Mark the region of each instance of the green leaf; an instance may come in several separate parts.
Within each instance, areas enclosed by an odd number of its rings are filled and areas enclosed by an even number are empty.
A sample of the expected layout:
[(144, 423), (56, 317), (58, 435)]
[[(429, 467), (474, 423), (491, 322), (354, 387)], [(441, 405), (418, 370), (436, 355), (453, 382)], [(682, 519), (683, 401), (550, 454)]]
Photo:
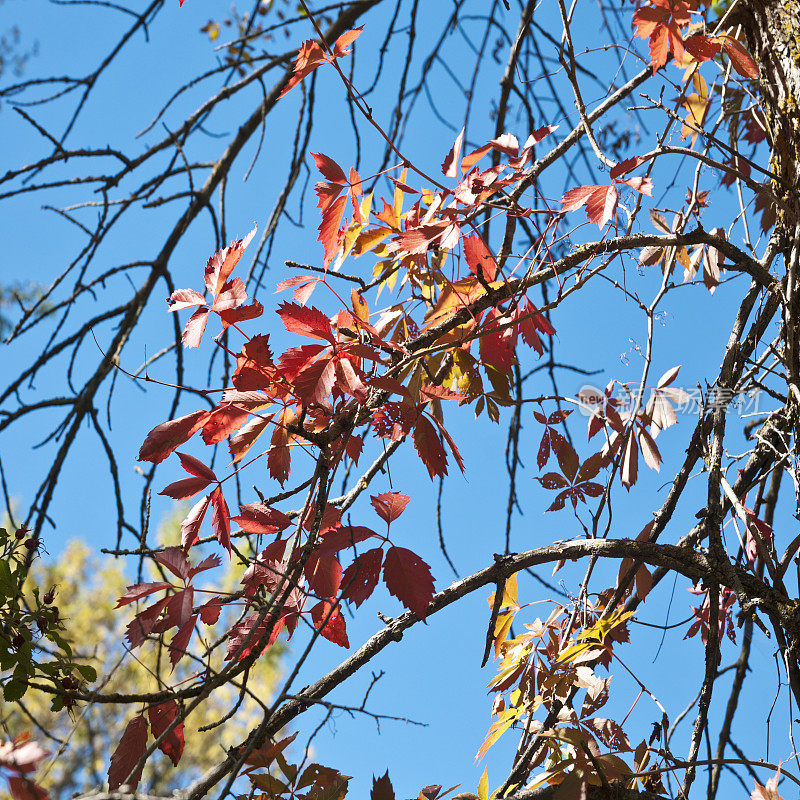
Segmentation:
[(87, 682), (92, 683), (97, 680), (97, 671), (93, 666), (86, 664), (75, 664), (76, 669)]
[(28, 684), (15, 678), (11, 678), (3, 687), (3, 696), (5, 701), (12, 702), (19, 700), (24, 696), (28, 688)]
[(73, 657), (72, 649), (69, 643), (55, 630), (48, 630), (47, 638), (52, 641), (60, 647), (70, 659)]
[(17, 662), (17, 656), (15, 652), (12, 652), (4, 647), (0, 649), (0, 670), (5, 671), (10, 670)]
[(2, 559), (0, 562), (0, 590), (5, 596), (10, 597), (16, 594), (17, 590), (17, 585), (12, 577), (8, 561)]

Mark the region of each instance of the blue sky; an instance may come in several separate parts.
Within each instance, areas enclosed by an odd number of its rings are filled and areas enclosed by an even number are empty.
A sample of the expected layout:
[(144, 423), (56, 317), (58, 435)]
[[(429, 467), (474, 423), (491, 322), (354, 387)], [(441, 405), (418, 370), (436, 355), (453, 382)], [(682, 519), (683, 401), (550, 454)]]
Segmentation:
[[(479, 669), (488, 614), (485, 597), (480, 595), (419, 625), (369, 666), (386, 672), (370, 696), (371, 710), (430, 723), (424, 728), (385, 721), (378, 736), (373, 720), (341, 714), (313, 742), (318, 759), (354, 777), (353, 796), (364, 795), (371, 776), (389, 770), (399, 797), (410, 796), (428, 783), (463, 784), (462, 790), (473, 790), (484, 767), (473, 760), (489, 724), (491, 666)], [(199, 28), (209, 19), (226, 15), (229, 5), (215, 0), (169, 1), (150, 28), (148, 41), (138, 34), (98, 83), (68, 142), (74, 146), (108, 144), (136, 153), (167, 134), (161, 125), (137, 139), (158, 105), (188, 78), (213, 66), (217, 55)], [(462, 408), (447, 418), (468, 465), (464, 477), (453, 466), (444, 492), (443, 523), (448, 550), (462, 576), (491, 562), (491, 553), (503, 551), (507, 494), (504, 455), (508, 411), (498, 427)], [(611, 378), (638, 381), (646, 332), (640, 312), (611, 284), (601, 280), (553, 314), (560, 360), (601, 371), (592, 381), (602, 386)], [(0, 28), (17, 23), (26, 41), (37, 39), (40, 54), (28, 64), (26, 76), (88, 73), (129, 22), (120, 13), (91, 6), (67, 8), (38, 0), (7, 0), (0, 7)], [(681, 363), (680, 384), (688, 389), (715, 373), (744, 284), (741, 276), (711, 295), (701, 286), (678, 289), (668, 297), (657, 330), (651, 379)], [(41, 205), (65, 206), (88, 198), (80, 186), (5, 200), (0, 225), (7, 254), (1, 280), (51, 282), (83, 242), (81, 232)], [(95, 434), (86, 430), (71, 451), (51, 511), (56, 530), (45, 530), (45, 546), (55, 558), (66, 540), (79, 535), (98, 548), (114, 546), (115, 512), (103, 451)], [(231, 176), (226, 197), (228, 239), (244, 235), (256, 221), (262, 228), (284, 179), (301, 95), (295, 89), (270, 121), (256, 168), (243, 180), (256, 146), (250, 143)], [(634, 626), (635, 642), (622, 656), (654, 688), (673, 719), (699, 688), (703, 652), (698, 640), (683, 642), (685, 627), (669, 631), (660, 651), (661, 631)], [(168, 391), (118, 377), (111, 406), (112, 439), (131, 522), (141, 487), (135, 459), (144, 434), (166, 417), (172, 397)], [(396, 530), (400, 543), (420, 553), (431, 565), (440, 589), (453, 577), (438, 548), (434, 513), (437, 488), (409, 445), (391, 465), (391, 487), (414, 498)], [(578, 535), (568, 513), (545, 514), (550, 500), (533, 479), (540, 429), (526, 409), (521, 444), (524, 464), (519, 488), (524, 516), (515, 515), (511, 549), (519, 550)], [(694, 421), (687, 417), (657, 440), (665, 458), (661, 476), (645, 470), (634, 492), (616, 492), (612, 535), (636, 536), (666, 494), (665, 481), (682, 459)], [(53, 445), (32, 449), (59, 418), (49, 412), (31, 417), (0, 435), (0, 449), (11, 493), (24, 509), (42, 478)], [(304, 199), (305, 228), (284, 224), (275, 243), (261, 299), (268, 311), (263, 319), (278, 345), (289, 345), (271, 311), (279, 301), (268, 287), (288, 274), (282, 260), (321, 263), (311, 192)], [(105, 267), (154, 256), (180, 209), (170, 205), (133, 214), (98, 251), (97, 262)], [(318, 74), (319, 98), (310, 150), (326, 152), (346, 168), (354, 161), (355, 141), (343, 107), (344, 89), (331, 69)], [(455, 136), (420, 100), (406, 130), (403, 151), (434, 175)], [(208, 220), (201, 218), (190, 227), (169, 265), (177, 287), (200, 288), (203, 264), (216, 247)], [(215, 159), (230, 133), (261, 98), (255, 84), (208, 120), (209, 137), (194, 141), (190, 159)], [(46, 153), (47, 143), (5, 103), (0, 109), (5, 171)], [(171, 319), (160, 302), (153, 302), (122, 356), (128, 370), (170, 341)], [(494, 134), (490, 111), (500, 67), (492, 64), (479, 78), (467, 138), (478, 145)], [(689, 616), (688, 582), (679, 578), (671, 601), (672, 581), (659, 588), (642, 612), (642, 619), (663, 623), (671, 600), (670, 622)], [(398, 613), (397, 600), (378, 592), (347, 625), (354, 647), (381, 627), (375, 612)], [(738, 744), (764, 756), (764, 696), (745, 694), (741, 719), (755, 724), (734, 734)], [(431, 80), (438, 114), (460, 127), (464, 106), (446, 72), (434, 64)], [(378, 13), (366, 16), (356, 80), (368, 85), (386, 21)], [(42, 326), (4, 352), (5, 375), (14, 375), (39, 352), (50, 331)], [(390, 48), (383, 87), (370, 97), (378, 119), (386, 119), (403, 61)], [(660, 272), (638, 270), (632, 259), (612, 277), (647, 299), (658, 289)], [(65, 362), (39, 375), (21, 394), (28, 401), (66, 391)], [(163, 119), (169, 129), (219, 87), (217, 78), (187, 93)], [(295, 684), (298, 690), (347, 654), (324, 642)], [(76, 312), (87, 315), (130, 296), (128, 280), (119, 278)], [(59, 129), (74, 101), (68, 98), (25, 109), (43, 124)], [(515, 743), (507, 736), (486, 759), (492, 788), (502, 779)], [(674, 537), (690, 529), (703, 492), (702, 478), (687, 492), (698, 504), (683, 504), (671, 530)], [(360, 124), (363, 175), (379, 161), (384, 149), (374, 132)], [(329, 699), (358, 706), (371, 676), (368, 670)], [(715, 196), (704, 225), (709, 228), (729, 220), (733, 198)], [(773, 677), (772, 645), (761, 637), (754, 645), (753, 667)], [(203, 385), (209, 350), (186, 352), (187, 374)], [(432, 6), (417, 33), (420, 53), (430, 47), (440, 9)], [(588, 13), (574, 28), (584, 47), (597, 45), (596, 18)], [(643, 699), (630, 720), (640, 722), (643, 736), (660, 713)], [(98, 356), (90, 338), (76, 358), (75, 375), (85, 374)], [(569, 564), (554, 580), (574, 593), (583, 567)], [(558, 383), (564, 396), (573, 396), (587, 379), (563, 371)], [(179, 476), (180, 468), (170, 459), (157, 471), (156, 490)], [(566, 175), (556, 170), (542, 190), (549, 198), (560, 198)], [(667, 185), (681, 164), (676, 158), (654, 173), (657, 188)], [(521, 584), (521, 595), (530, 602), (548, 597), (547, 591), (532, 580)], [(353, 521), (378, 524), (366, 497), (353, 510)], [(308, 25), (295, 27), (292, 38), (275, 46), (286, 50), (313, 34)], [(572, 125), (546, 106), (539, 124), (560, 124), (562, 136)], [(243, 484), (271, 488), (263, 468), (256, 467)], [(94, 334), (101, 349), (114, 333), (110, 326), (99, 326)], [(586, 456), (584, 419), (570, 427)], [(149, 373), (170, 381), (172, 365), (164, 360)], [(772, 759), (786, 756), (789, 744), (774, 736)], [(584, 98), (589, 106), (603, 95), (597, 84), (589, 83)], [(630, 116), (623, 120), (643, 136), (642, 149), (650, 148), (648, 133)], [(586, 61), (600, 73), (608, 57), (597, 52)], [(445, 54), (457, 68), (460, 45), (450, 41)], [(155, 520), (169, 511), (164, 497), (153, 502)], [(374, 494), (391, 488), (387, 475), (370, 487)], [(617, 703), (624, 709), (634, 696), (626, 684)], [(723, 645), (723, 665), (736, 657), (735, 648)], [(595, 236), (596, 230), (583, 226), (573, 238)], [(192, 398), (183, 397), (181, 413), (194, 411)], [(313, 729), (313, 712), (301, 723), (304, 733)], [(528, 132), (522, 121), (512, 130), (523, 140)], [(372, 265), (355, 261), (352, 268), (368, 274)], [(707, 174), (701, 188), (715, 188), (713, 176)], [(419, 62), (413, 65), (410, 82), (419, 80)], [(604, 567), (611, 583), (618, 565)], [(299, 212), (297, 197), (289, 206), (295, 219)], [(329, 310), (320, 290), (313, 300)], [(69, 178), (75, 168), (69, 163), (60, 172)], [(199, 443), (190, 452), (206, 457)], [(644, 117), (657, 131), (660, 120)]]

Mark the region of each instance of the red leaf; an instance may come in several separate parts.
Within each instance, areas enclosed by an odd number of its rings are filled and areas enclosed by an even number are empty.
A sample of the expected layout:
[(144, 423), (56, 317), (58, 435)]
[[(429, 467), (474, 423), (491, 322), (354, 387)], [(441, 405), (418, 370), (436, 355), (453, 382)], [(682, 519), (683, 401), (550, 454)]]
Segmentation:
[(679, 371), (682, 365), (678, 365), (671, 368), (661, 375), (657, 383), (657, 388), (662, 388), (671, 385), (677, 377)]
[(319, 631), (321, 636), (334, 643), (346, 648), (349, 647), (349, 641), (347, 636), (345, 620), (338, 605), (331, 610), (332, 604), (326, 600), (322, 600), (311, 609), (311, 615), (314, 626)]
[(185, 348), (194, 348), (199, 347), (204, 333), (208, 318), (209, 312), (208, 308), (200, 308), (192, 314), (186, 324), (182, 334), (182, 342)]
[(217, 486), (211, 494), (210, 498), (212, 505), (212, 521), (216, 537), (219, 542), (230, 554), (231, 550), (230, 541), (230, 515), (222, 490), (221, 486)]
[(543, 352), (543, 346), (538, 331), (550, 336), (555, 335), (555, 330), (549, 322), (527, 298), (524, 303), (519, 304), (515, 313), (515, 318), (519, 320), (517, 324), (521, 336), (526, 345), (536, 350), (540, 356)]
[(669, 32), (667, 27), (663, 25), (658, 25), (650, 38), (649, 45), (653, 70), (656, 71), (665, 65), (667, 61), (669, 53)]
[(210, 310), (214, 311), (221, 315), (224, 312), (235, 309), (243, 304), (247, 298), (246, 288), (242, 280), (238, 278), (224, 283), (220, 292)]
[(339, 233), (342, 220), (346, 208), (347, 196), (340, 196), (323, 212), (318, 235), (318, 240), (322, 243), (324, 251), (324, 265), (329, 267), (339, 247), (340, 241)]
[(218, 597), (214, 597), (199, 608), (200, 620), (207, 625), (213, 625), (217, 623), (219, 619), (222, 607), (222, 599)]
[(391, 176), (387, 176), (390, 181), (400, 190), (405, 193), (417, 194), (420, 192), (410, 185)]
[(657, 446), (651, 435), (645, 429), (640, 429), (638, 432), (639, 445), (646, 464), (655, 471), (660, 472), (661, 457)]
[(466, 155), (461, 162), (461, 168), (464, 173), (471, 168), (474, 164), (492, 150), (492, 144), (487, 144)]
[(220, 566), (221, 560), (219, 556), (215, 555), (211, 555), (202, 560), (199, 564), (189, 569), (188, 576), (190, 579), (201, 572)]
[(310, 297), (310, 296), (321, 279), (306, 275), (287, 279), (279, 283), (276, 289), (276, 293), (288, 288), (296, 287), (292, 298), (301, 305), (305, 305)]
[(353, 464), (357, 466), (363, 447), (363, 440), (361, 436), (351, 435), (348, 439), (345, 447), (345, 451), (348, 457), (352, 460)]
[(375, 588), (379, 579), (383, 556), (382, 548), (374, 548), (362, 554), (346, 569), (342, 578), (341, 585), (344, 587), (342, 597), (352, 602), (358, 607), (371, 595)]
[(157, 630), (164, 631), (172, 627), (181, 627), (189, 620), (192, 614), (194, 595), (194, 590), (192, 586), (189, 587), (176, 593), (170, 597), (165, 609), (165, 615)]
[(216, 476), (212, 469), (205, 464), (199, 459), (191, 455), (178, 452), (181, 465), (184, 469), (192, 475), (203, 478), (210, 482), (217, 480)]
[(231, 517), (231, 521), (236, 522), (243, 531), (254, 534), (261, 534), (272, 535), (287, 528), (291, 523), (290, 518), (278, 510), (272, 508), (261, 502), (257, 502), (240, 506), (240, 516)]
[(720, 37), (720, 41), (733, 66), (739, 74), (747, 78), (756, 80), (760, 77), (758, 67), (749, 53), (737, 40), (729, 36)]
[(626, 159), (620, 162), (610, 170), (609, 177), (614, 180), (638, 167), (639, 166), (649, 160), (649, 156), (639, 156)]
[(272, 421), (273, 415), (255, 417), (243, 426), (237, 433), (230, 437), (229, 442), (229, 448), (233, 463), (237, 463), (241, 460)]
[(108, 775), (109, 790), (113, 792), (125, 783), (135, 788), (141, 777), (141, 768), (134, 775), (130, 774), (140, 759), (145, 754), (148, 734), (148, 726), (145, 717), (140, 715), (130, 720), (117, 747), (111, 757)]
[(542, 314), (538, 314), (532, 318), (538, 330), (547, 335), (553, 336), (556, 335), (556, 331), (548, 319)]
[(269, 334), (260, 334), (253, 337), (243, 345), (241, 355), (237, 360), (237, 366), (241, 364), (255, 368), (265, 369), (273, 365), (272, 353), (269, 344)]
[(540, 443), (540, 446), (537, 455), (537, 465), (540, 470), (544, 467), (549, 459), (550, 453), (550, 447), (549, 432), (545, 431)]
[(314, 190), (317, 196), (317, 205), (320, 210), (320, 212), (324, 214), (341, 194), (345, 188), (337, 183), (321, 181), (314, 184)]
[[(319, 526), (319, 531), (323, 533), (338, 526), (341, 520), (341, 512), (334, 506), (326, 503)], [(312, 504), (309, 508), (302, 523), (304, 528), (309, 531), (313, 530), (317, 514), (316, 505)]]
[(207, 289), (215, 298), (219, 295), (228, 279), (256, 232), (258, 228), (254, 227), (245, 238), (232, 241), (228, 246), (218, 252), (208, 260), (205, 270), (205, 281)]
[(173, 671), (177, 664), (186, 653), (186, 650), (198, 618), (196, 613), (180, 628), (172, 640), (169, 647), (169, 657)]
[(181, 524), (180, 528), (182, 537), (182, 546), (186, 551), (196, 542), (199, 537), (199, 530), (210, 502), (210, 496), (205, 496), (195, 504), (189, 512), (187, 516)]
[(368, 397), (368, 389), (362, 379), (362, 372), (354, 366), (352, 361), (346, 357), (341, 357), (335, 360), (335, 383), (338, 389), (352, 396), (362, 403), (366, 401)]
[(224, 329), (232, 325), (238, 324), (243, 321), (258, 318), (263, 314), (263, 305), (255, 299), (251, 304), (227, 310), (220, 311), (219, 315)]
[(523, 149), (527, 149), (536, 145), (549, 135), (557, 130), (559, 126), (555, 125), (546, 125), (535, 130), (530, 134), (523, 147)]
[(413, 438), (415, 447), (421, 459), (427, 468), (431, 478), (440, 477), (447, 474), (447, 459), (446, 454), (435, 428), (427, 418), (421, 415), (417, 421), (414, 431)]
[(173, 292), (167, 300), (170, 312), (198, 306), (202, 306), (206, 305), (205, 297), (197, 291), (190, 289), (180, 289)]
[(337, 552), (373, 537), (379, 536), (370, 529), (363, 526), (344, 526), (339, 528), (334, 528), (323, 534), (320, 544), (320, 550), (326, 550), (332, 552)]
[(639, 176), (635, 176), (627, 179), (620, 179), (619, 183), (626, 185), (640, 193), (648, 196), (652, 196), (652, 190), (654, 185), (651, 179)]
[(350, 53), (349, 47), (360, 35), (363, 29), (363, 26), (359, 26), (358, 28), (349, 30), (339, 36), (336, 41), (333, 50), (333, 54), (334, 58), (339, 58)]
[(288, 349), (279, 357), (279, 368), (282, 375), (288, 383), (293, 383), (298, 373), (320, 353), (325, 349), (326, 345), (309, 344)]
[[(178, 715), (178, 703), (172, 699), (164, 703), (149, 708), (148, 715), (150, 726), (153, 735), (156, 740), (163, 734)], [(159, 745), (159, 749), (170, 758), (175, 767), (179, 763), (184, 747), (184, 723), (181, 721), (174, 727)]]
[(462, 148), (464, 133), (463, 127), (455, 140), (454, 144), (441, 166), (442, 173), (447, 177), (458, 178), (458, 161)]
[(554, 472), (550, 472), (538, 478), (536, 478), (544, 488), (551, 490), (556, 490), (561, 489), (569, 485), (568, 481), (561, 475)]
[(293, 74), (277, 99), (280, 99), (302, 80), (317, 68), (328, 61), (327, 57), (319, 44), (312, 39), (303, 43), (299, 50), (294, 63)]
[[(235, 654), (237, 661), (247, 657), (264, 637), (266, 633), (266, 625), (267, 619), (262, 620), (258, 627), (253, 630), (260, 614), (252, 614), (244, 620), (231, 628), (225, 660), (230, 660)], [(281, 616), (273, 623), (267, 640), (258, 646), (260, 652), (274, 644), (284, 626), (286, 617)]]
[(182, 500), (193, 496), (204, 489), (209, 485), (209, 481), (203, 478), (192, 477), (179, 480), (166, 486), (159, 494), (168, 496), (176, 500)]
[(49, 796), (47, 792), (34, 781), (24, 776), (13, 775), (8, 777), (8, 784), (9, 792), (13, 800), (49, 800)]
[(598, 187), (598, 190), (589, 197), (586, 204), (587, 215), (590, 221), (602, 227), (613, 217), (616, 211), (618, 200), (618, 194), (615, 186)]
[(277, 419), (271, 440), (271, 444), (268, 454), (268, 466), (271, 476), (283, 485), (290, 474), (291, 452), (288, 446), (289, 434), (285, 426), (295, 421), (294, 412), (289, 409), (284, 409)]
[(696, 61), (702, 63), (710, 60), (716, 56), (720, 49), (720, 44), (713, 38), (698, 34), (694, 34), (685, 39), (683, 44), (685, 48)]
[(577, 453), (571, 444), (565, 440), (563, 446), (559, 447), (556, 454), (558, 462), (562, 472), (569, 481), (573, 482), (579, 466), (579, 458)]
[(190, 565), (188, 559), (184, 550), (178, 547), (168, 547), (155, 555), (155, 560), (175, 575), (182, 580), (186, 580), (189, 576)]
[(141, 612), (130, 622), (126, 628), (126, 638), (130, 643), (133, 648), (141, 646), (147, 637), (153, 630), (158, 620), (161, 613), (170, 601), (171, 597), (165, 597), (158, 601)]
[[(206, 445), (216, 444), (227, 438), (242, 426), (248, 418), (249, 412), (239, 407), (231, 405), (218, 406), (211, 414), (211, 417), (202, 428), (201, 437)], [(209, 480), (216, 480), (215, 476)]]
[(399, 517), (402, 513), (410, 500), (410, 496), (394, 492), (387, 492), (376, 496), (371, 496), (371, 502), (379, 516), (388, 523), (390, 523)]
[[(355, 168), (351, 167), (350, 170), (349, 177), (350, 193), (353, 198), (354, 209), (360, 214), (359, 204), (355, 202), (356, 198), (363, 195), (363, 185), (359, 175)], [(358, 221), (361, 222), (361, 218), (359, 217)]]
[(324, 313), (313, 307), (307, 307), (296, 304), (283, 303), (278, 309), (278, 313), (286, 329), (290, 332), (316, 339), (323, 339), (333, 344), (334, 340), (331, 330), (330, 320)]
[(443, 237), (448, 226), (443, 223), (424, 225), (408, 229), (395, 236), (393, 240), (399, 253), (411, 255), (423, 255), (432, 244)]
[(320, 359), (303, 369), (296, 377), (294, 388), (299, 399), (306, 405), (314, 403), (320, 404), (330, 395), (336, 380), (336, 359), (327, 356)]
[(320, 549), (311, 554), (304, 567), (304, 573), (311, 589), (318, 596), (324, 598), (336, 598), (342, 579), (342, 570), (338, 559), (329, 551)]
[(659, 24), (663, 24), (669, 18), (669, 12), (664, 9), (651, 6), (643, 6), (634, 13), (632, 19), (632, 24), (636, 29), (636, 36), (643, 38), (649, 38)]
[(319, 153), (311, 153), (319, 170), (327, 180), (337, 184), (343, 185), (347, 183), (347, 179), (343, 170), (334, 160), (323, 154)]
[(586, 203), (591, 195), (598, 189), (605, 188), (595, 185), (587, 185), (573, 188), (564, 193), (560, 201), (564, 206), (563, 211), (569, 211), (576, 210)]
[(635, 483), (638, 475), (638, 448), (633, 430), (631, 430), (626, 438), (622, 465), (621, 480), (623, 485), (628, 489)]
[(515, 355), (513, 337), (513, 330), (509, 327), (500, 330), (496, 330), (496, 321), (501, 322), (506, 321), (499, 318), (501, 313), (494, 309), (490, 309), (485, 318), (485, 330), (490, 332), (480, 338), (480, 352), (482, 364), (492, 367), (501, 373), (505, 374), (509, 373), (513, 365)]
[(171, 584), (164, 582), (146, 582), (128, 586), (126, 591), (118, 600), (115, 608), (119, 608), (132, 603), (162, 589), (171, 588)]
[(489, 142), (492, 148), (510, 157), (516, 157), (519, 152), (519, 144), (517, 139), (513, 134), (505, 133)]
[(434, 582), (430, 572), (430, 567), (416, 554), (405, 548), (393, 546), (389, 548), (385, 556), (383, 577), (389, 592), (396, 597), (409, 609), (423, 620), (427, 617), (429, 605), (434, 593)]
[(463, 238), (462, 243), (464, 256), (472, 273), (477, 276), (479, 274), (478, 267), (481, 267), (483, 278), (488, 282), (493, 282), (496, 278), (497, 268), (496, 261), (480, 235), (474, 234)]
[(194, 576), (201, 572), (204, 572), (208, 569), (214, 569), (214, 567), (218, 567), (222, 562), (219, 556), (215, 555), (211, 556), (206, 556), (196, 567), (192, 567), (189, 571), (189, 578), (194, 578)]
[(150, 431), (140, 449), (138, 457), (138, 461), (149, 461), (153, 463), (160, 463), (174, 450), (189, 439), (193, 434), (204, 425), (211, 413), (206, 411), (198, 411), (191, 414), (162, 423)]

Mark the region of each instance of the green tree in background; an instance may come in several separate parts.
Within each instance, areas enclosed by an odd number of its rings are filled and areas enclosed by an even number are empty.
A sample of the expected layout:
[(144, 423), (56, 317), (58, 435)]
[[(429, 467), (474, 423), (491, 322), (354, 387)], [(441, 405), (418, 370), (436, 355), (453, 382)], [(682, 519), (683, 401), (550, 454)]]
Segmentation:
[[(58, 559), (36, 559), (31, 570), (32, 585), (55, 588), (54, 599), (66, 627), (65, 638), (71, 643), (76, 662), (94, 666), (98, 677), (103, 693), (146, 693), (162, 688), (167, 683), (178, 685), (196, 671), (196, 663), (184, 658), (172, 674), (166, 654), (149, 648), (129, 653), (119, 644), (124, 641), (126, 620), (113, 608), (131, 580), (123, 571), (123, 561), (97, 555), (83, 541), (71, 541)], [(81, 705), (69, 713), (51, 711), (52, 695), (30, 688), (18, 704), (5, 703), (0, 714), (1, 739), (28, 732), (57, 757), (47, 772), (42, 768), (40, 784), (55, 798), (66, 798), (102, 783), (118, 730), (123, 729), (131, 708), (125, 704), (97, 703)], [(241, 700), (238, 688), (230, 683), (220, 687), (184, 728), (185, 746), (179, 770), (174, 769), (169, 759), (161, 754), (149, 762), (143, 774), (143, 784), (152, 792), (164, 795), (179, 787), (189, 774), (195, 777), (222, 758), (226, 750), (239, 742), (263, 712), (258, 701), (268, 704), (280, 671), (282, 647), (278, 646), (254, 664), (247, 681), (247, 692)], [(219, 585), (234, 592), (240, 577), (235, 560), (225, 567)], [(159, 528), (159, 541), (175, 540), (180, 516), (173, 516)], [(220, 720), (236, 707), (235, 718), (216, 728), (213, 734), (198, 735), (197, 730)], [(223, 612), (217, 627), (220, 632), (231, 622)], [(213, 630), (206, 635), (215, 639)], [(147, 579), (157, 580), (155, 573)]]

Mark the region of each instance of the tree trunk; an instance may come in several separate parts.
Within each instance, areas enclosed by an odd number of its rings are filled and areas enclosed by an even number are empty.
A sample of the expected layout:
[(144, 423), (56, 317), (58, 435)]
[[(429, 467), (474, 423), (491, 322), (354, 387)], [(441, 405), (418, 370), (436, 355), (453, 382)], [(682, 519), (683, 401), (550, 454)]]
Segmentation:
[[(749, 0), (735, 19), (743, 28), (749, 48), (759, 66), (760, 82), (758, 88), (760, 105), (767, 122), (767, 139), (771, 149), (769, 168), (775, 176), (772, 182), (772, 191), (778, 200), (777, 219), (773, 240), (776, 252), (782, 259), (785, 272), (785, 298), (783, 316), (783, 344), (788, 383), (789, 404), (794, 406), (795, 444), (800, 440), (800, 307), (800, 0)], [(792, 625), (786, 632), (785, 665), (794, 696), (800, 703), (800, 637)], [(796, 469), (795, 486), (800, 486), (800, 469)], [(796, 513), (800, 512), (800, 497), (796, 497)]]

